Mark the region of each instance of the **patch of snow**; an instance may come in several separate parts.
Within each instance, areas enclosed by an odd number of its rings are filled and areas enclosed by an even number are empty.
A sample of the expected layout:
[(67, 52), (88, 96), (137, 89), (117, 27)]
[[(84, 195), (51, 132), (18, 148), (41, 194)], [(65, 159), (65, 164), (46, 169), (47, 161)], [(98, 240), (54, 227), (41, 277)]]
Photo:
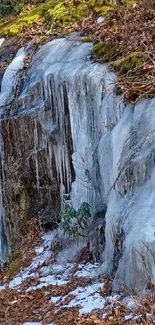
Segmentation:
[(43, 253), (44, 249), (44, 247), (40, 246), (41, 247), (36, 247), (35, 251), (37, 255)]
[[(29, 278), (38, 278), (40, 273), (34, 272), (36, 268), (37, 268), (40, 266), (51, 257), (51, 252), (50, 248), (51, 242), (54, 237), (54, 232), (48, 232), (42, 236), (43, 244), (40, 246), (36, 247), (36, 251), (35, 249), (37, 255), (32, 261), (32, 262), (29, 267), (26, 268), (22, 271), (10, 282), (9, 287), (10, 288), (16, 288), (20, 286), (23, 282), (24, 281)], [(1, 290), (4, 290), (5, 288), (3, 285)], [(44, 285), (44, 286), (47, 286), (47, 284)], [(43, 285), (42, 283), (41, 286), (43, 286)]]
[(103, 16), (100, 16), (99, 18), (98, 16), (97, 23), (100, 24), (103, 22), (105, 21), (103, 20), (105, 20)]
[(15, 300), (9, 303), (12, 305), (15, 304), (17, 301), (18, 300)]
[[(55, 236), (55, 231), (51, 231), (53, 232), (48, 232), (42, 236), (43, 244), (35, 248), (36, 255), (29, 266), (23, 270), (12, 279), (9, 284), (9, 288), (19, 288), (20, 286), (26, 279), (31, 278), (37, 278), (39, 279), (41, 283), (35, 286), (30, 287), (25, 291), (28, 292), (33, 290), (37, 290), (50, 285), (57, 286), (59, 286), (67, 284), (70, 278), (71, 273), (73, 268), (74, 268), (74, 264), (72, 263), (66, 263), (62, 265), (57, 263), (57, 264), (46, 266), (42, 266), (42, 264), (50, 259), (52, 253), (51, 250), (51, 243)], [(0, 291), (4, 290), (6, 286), (0, 286)], [(39, 266), (40, 268), (39, 272), (35, 272), (35, 271)]]
[(61, 279), (66, 280), (68, 280), (68, 278), (71, 274), (72, 271), (74, 267), (74, 264), (68, 263), (66, 263), (66, 265), (54, 264), (55, 265), (44, 266), (39, 270), (39, 274), (44, 277), (52, 275), (57, 275), (61, 276)]
[(133, 314), (128, 314), (130, 315), (126, 315), (124, 319), (125, 319), (125, 321), (131, 320), (133, 318)]
[(42, 323), (30, 322), (26, 322), (28, 323), (24, 323), (23, 325), (42, 325)]
[(54, 265), (44, 266), (40, 269), (39, 273), (43, 276), (47, 276), (51, 274), (60, 274), (64, 272), (65, 270), (66, 269), (62, 266), (57, 264)]
[(138, 315), (134, 317), (133, 316), (133, 320), (136, 320), (142, 317), (142, 315)]
[(28, 292), (40, 289), (44, 287), (47, 287), (51, 285), (55, 286), (59, 286), (67, 284), (70, 281), (64, 280), (62, 279), (60, 275), (60, 278), (59, 278), (54, 275), (48, 275), (48, 276), (40, 278), (39, 281), (43, 283), (37, 284), (39, 285), (29, 287), (26, 291), (27, 292)]
[(84, 287), (79, 287), (73, 291), (69, 293), (69, 295), (73, 295), (76, 297), (70, 301), (68, 305), (63, 306), (63, 308), (69, 308), (74, 307), (81, 306), (80, 311), (79, 309), (79, 314), (82, 315), (86, 313), (90, 313), (92, 310), (96, 309), (100, 309), (104, 308), (105, 300), (105, 298), (101, 297), (100, 293), (99, 292), (103, 285), (102, 283), (97, 283)]
[(105, 319), (106, 318), (108, 314), (106, 313), (105, 312), (102, 316), (102, 319)]
[(17, 287), (19, 287), (23, 281), (25, 279), (20, 276), (16, 276), (13, 280), (10, 281), (9, 288), (11, 289)]
[(28, 293), (29, 292), (38, 290), (48, 286), (48, 284), (46, 283), (41, 283), (36, 286), (32, 286), (25, 290), (27, 291), (24, 292)]
[[(105, 298), (101, 296), (100, 291), (102, 288), (104, 284), (102, 283), (92, 283), (94, 284), (88, 286), (82, 287), (80, 286), (65, 296), (63, 297), (58, 296), (52, 297), (51, 298), (51, 302), (55, 303), (58, 307), (63, 308), (70, 308), (79, 306), (80, 307), (79, 314), (80, 316), (84, 314), (89, 313), (93, 310), (96, 309), (103, 309), (106, 301), (111, 302), (111, 303), (119, 298), (119, 296), (115, 294), (116, 295), (110, 296)], [(74, 298), (66, 305), (60, 305), (60, 303), (62, 304), (69, 295), (72, 295), (76, 298)], [(103, 314), (103, 320), (105, 316), (106, 317), (107, 314)]]
[(124, 302), (124, 303), (127, 307), (128, 309), (134, 312), (137, 310), (137, 305), (134, 299), (128, 297), (126, 298), (125, 298), (123, 302)]
[(64, 285), (68, 283), (68, 281), (62, 279), (61, 276), (57, 277), (54, 275), (48, 275), (50, 276), (40, 278), (40, 281), (43, 282), (47, 283), (49, 285)]
[(5, 40), (5, 38), (0, 38), (0, 48)]
[(62, 297), (60, 296), (55, 296), (57, 297), (51, 297), (51, 302), (55, 303), (56, 305), (58, 302)]
[(93, 264), (88, 263), (86, 264), (81, 264), (80, 270), (75, 273), (75, 276), (79, 277), (88, 278), (92, 278), (92, 279), (97, 277), (101, 272), (102, 271), (101, 266), (101, 265), (97, 263)]
[(150, 313), (146, 313), (146, 318), (150, 320), (154, 319), (153, 318), (153, 315)]

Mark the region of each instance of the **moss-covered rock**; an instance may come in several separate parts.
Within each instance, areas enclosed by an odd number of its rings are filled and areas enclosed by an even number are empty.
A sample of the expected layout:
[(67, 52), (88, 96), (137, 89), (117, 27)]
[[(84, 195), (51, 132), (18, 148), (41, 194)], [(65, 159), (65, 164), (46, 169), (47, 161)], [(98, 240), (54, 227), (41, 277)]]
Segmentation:
[(11, 260), (9, 267), (8, 273), (10, 281), (20, 270), (21, 266), (21, 256), (19, 252), (14, 252), (12, 255), (10, 260)]
[[(48, 1), (39, 5), (34, 7), (27, 11), (26, 10), (17, 16), (7, 18), (0, 23), (0, 36), (6, 35), (7, 36), (14, 36), (20, 33), (23, 28), (28, 27), (39, 20), (43, 17), (49, 29), (52, 25), (52, 28), (58, 27), (62, 29), (72, 23), (77, 22), (81, 20), (85, 17), (87, 17), (91, 14), (98, 16), (106, 16), (115, 11), (116, 9), (114, 5), (112, 0), (68, 0), (48, 0)], [(137, 0), (123, 0), (119, 6), (123, 8), (124, 7), (133, 5)]]
[(117, 43), (113, 41), (104, 41), (106, 42), (99, 43), (94, 45), (92, 52), (92, 55), (93, 57), (101, 59), (104, 63), (105, 62), (109, 61), (113, 59), (119, 54), (121, 50), (121, 46)]
[(38, 6), (34, 7), (30, 10), (22, 13), (17, 17), (11, 18), (11, 20), (3, 21), (0, 25), (0, 35), (9, 36), (14, 36), (20, 33), (20, 32), (24, 27), (28, 27), (46, 15), (49, 9), (49, 8), (53, 8), (62, 0), (50, 0), (45, 3), (41, 4)]
[(97, 15), (101, 15), (105, 16), (111, 12), (115, 10), (114, 9), (112, 5), (110, 5), (110, 0), (109, 1), (101, 0), (95, 1), (97, 0), (71, 0), (69, 1), (64, 1), (56, 5), (53, 9), (49, 9), (48, 12), (48, 19), (52, 22), (52, 26), (57, 27), (66, 27), (69, 23), (73, 23), (79, 21), (84, 17), (88, 17), (90, 13), (93, 13)]
[[(44, 18), (47, 23), (51, 26), (58, 27), (64, 27), (71, 23), (81, 20), (83, 18), (88, 16), (92, 11), (97, 14), (106, 16), (109, 12), (113, 11), (113, 7), (108, 4), (108, 6), (105, 0), (99, 0), (96, 4), (96, 0), (80, 0), (76, 1), (72, 0), (71, 1), (55, 0), (50, 0), (46, 2), (35, 7), (28, 11), (22, 12), (19, 16), (11, 17), (9, 19), (3, 21), (0, 25), (0, 36), (4, 35), (9, 36), (14, 36), (20, 33), (23, 28), (28, 27), (39, 20), (39, 19)], [(110, 0), (107, 2), (110, 3)]]
[(132, 70), (137, 69), (139, 69), (146, 61), (147, 63), (148, 58), (142, 54), (138, 52), (134, 52), (125, 57), (115, 61), (113, 64), (114, 70), (120, 74), (125, 74)]

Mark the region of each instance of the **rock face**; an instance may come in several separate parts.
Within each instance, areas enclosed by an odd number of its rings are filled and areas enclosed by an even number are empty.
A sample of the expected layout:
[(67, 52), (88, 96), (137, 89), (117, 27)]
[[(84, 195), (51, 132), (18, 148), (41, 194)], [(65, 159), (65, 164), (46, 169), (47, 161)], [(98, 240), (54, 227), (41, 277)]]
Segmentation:
[[(31, 208), (36, 204), (51, 205), (53, 209), (60, 205), (60, 201), (66, 196), (71, 200), (75, 210), (85, 201), (91, 205), (93, 215), (105, 205), (106, 210), (101, 221), (102, 233), (102, 272), (106, 274), (114, 274), (113, 289), (117, 290), (124, 287), (128, 290), (143, 290), (150, 281), (153, 285), (155, 281), (155, 193), (154, 189), (155, 165), (155, 136), (153, 130), (155, 126), (155, 99), (147, 99), (139, 102), (135, 105), (124, 106), (121, 98), (115, 94), (114, 89), (116, 77), (114, 73), (109, 71), (108, 65), (91, 64), (89, 57), (92, 47), (92, 43), (84, 43), (79, 39), (72, 37), (65, 39), (58, 39), (44, 45), (33, 57), (31, 67), (25, 74), (18, 92), (14, 89), (10, 89), (6, 98), (3, 91), (0, 96), (5, 100), (1, 101), (1, 182), (2, 186), (1, 205), (4, 211), (1, 215), (1, 260), (9, 250), (8, 237), (9, 232), (12, 243), (16, 233), (20, 233), (24, 221), (27, 217)], [(19, 64), (13, 77), (20, 80), (20, 65)], [(101, 229), (97, 223), (96, 229)]]

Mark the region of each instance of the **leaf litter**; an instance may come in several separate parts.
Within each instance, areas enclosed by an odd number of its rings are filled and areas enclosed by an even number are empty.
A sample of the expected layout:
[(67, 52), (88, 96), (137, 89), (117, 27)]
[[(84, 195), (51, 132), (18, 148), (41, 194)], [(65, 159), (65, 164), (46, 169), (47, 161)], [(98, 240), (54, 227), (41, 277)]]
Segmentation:
[[(82, 263), (79, 262), (59, 264), (57, 258), (51, 250), (51, 242), (54, 237), (54, 232), (40, 233), (36, 229), (36, 225), (34, 225), (36, 236), (27, 235), (27, 246), (30, 250), (26, 249), (26, 236), (23, 240), (24, 245), (23, 250), (24, 253), (20, 272), (10, 281), (7, 274), (8, 269), (4, 270), (1, 275), (0, 300), (0, 324), (3, 325), (66, 325), (72, 325), (77, 324), (86, 325), (97, 324), (101, 325), (124, 324), (153, 324), (153, 318), (146, 320), (146, 317), (153, 317), (154, 309), (154, 298), (153, 297), (140, 302), (136, 313), (128, 308), (122, 299), (122, 294), (117, 294), (110, 295), (107, 289), (111, 282), (95, 275), (101, 268), (100, 264), (91, 264), (90, 262)], [(30, 233), (33, 228), (32, 223)], [(20, 249), (22, 250), (22, 244)]]

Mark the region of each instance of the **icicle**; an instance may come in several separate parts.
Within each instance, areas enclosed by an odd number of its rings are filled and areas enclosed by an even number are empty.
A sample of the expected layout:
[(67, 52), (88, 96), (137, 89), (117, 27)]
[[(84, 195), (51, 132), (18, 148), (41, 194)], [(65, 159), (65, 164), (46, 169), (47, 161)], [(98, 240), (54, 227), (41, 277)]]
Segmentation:
[(58, 182), (63, 183), (63, 179), (62, 166), (62, 158), (61, 151), (61, 147), (60, 145), (56, 145), (56, 147), (54, 144), (54, 151), (56, 166), (57, 172), (57, 176)]
[(37, 125), (37, 121), (35, 118), (35, 122), (34, 135), (34, 144), (35, 152), (35, 156), (36, 160), (35, 158), (36, 164), (36, 173), (37, 187), (39, 193), (40, 185), (39, 176), (39, 172), (38, 157), (37, 151), (38, 147), (38, 132)]
[(51, 180), (53, 179), (52, 163), (52, 146), (49, 142), (48, 144), (48, 148), (49, 158), (49, 166), (50, 170)]

